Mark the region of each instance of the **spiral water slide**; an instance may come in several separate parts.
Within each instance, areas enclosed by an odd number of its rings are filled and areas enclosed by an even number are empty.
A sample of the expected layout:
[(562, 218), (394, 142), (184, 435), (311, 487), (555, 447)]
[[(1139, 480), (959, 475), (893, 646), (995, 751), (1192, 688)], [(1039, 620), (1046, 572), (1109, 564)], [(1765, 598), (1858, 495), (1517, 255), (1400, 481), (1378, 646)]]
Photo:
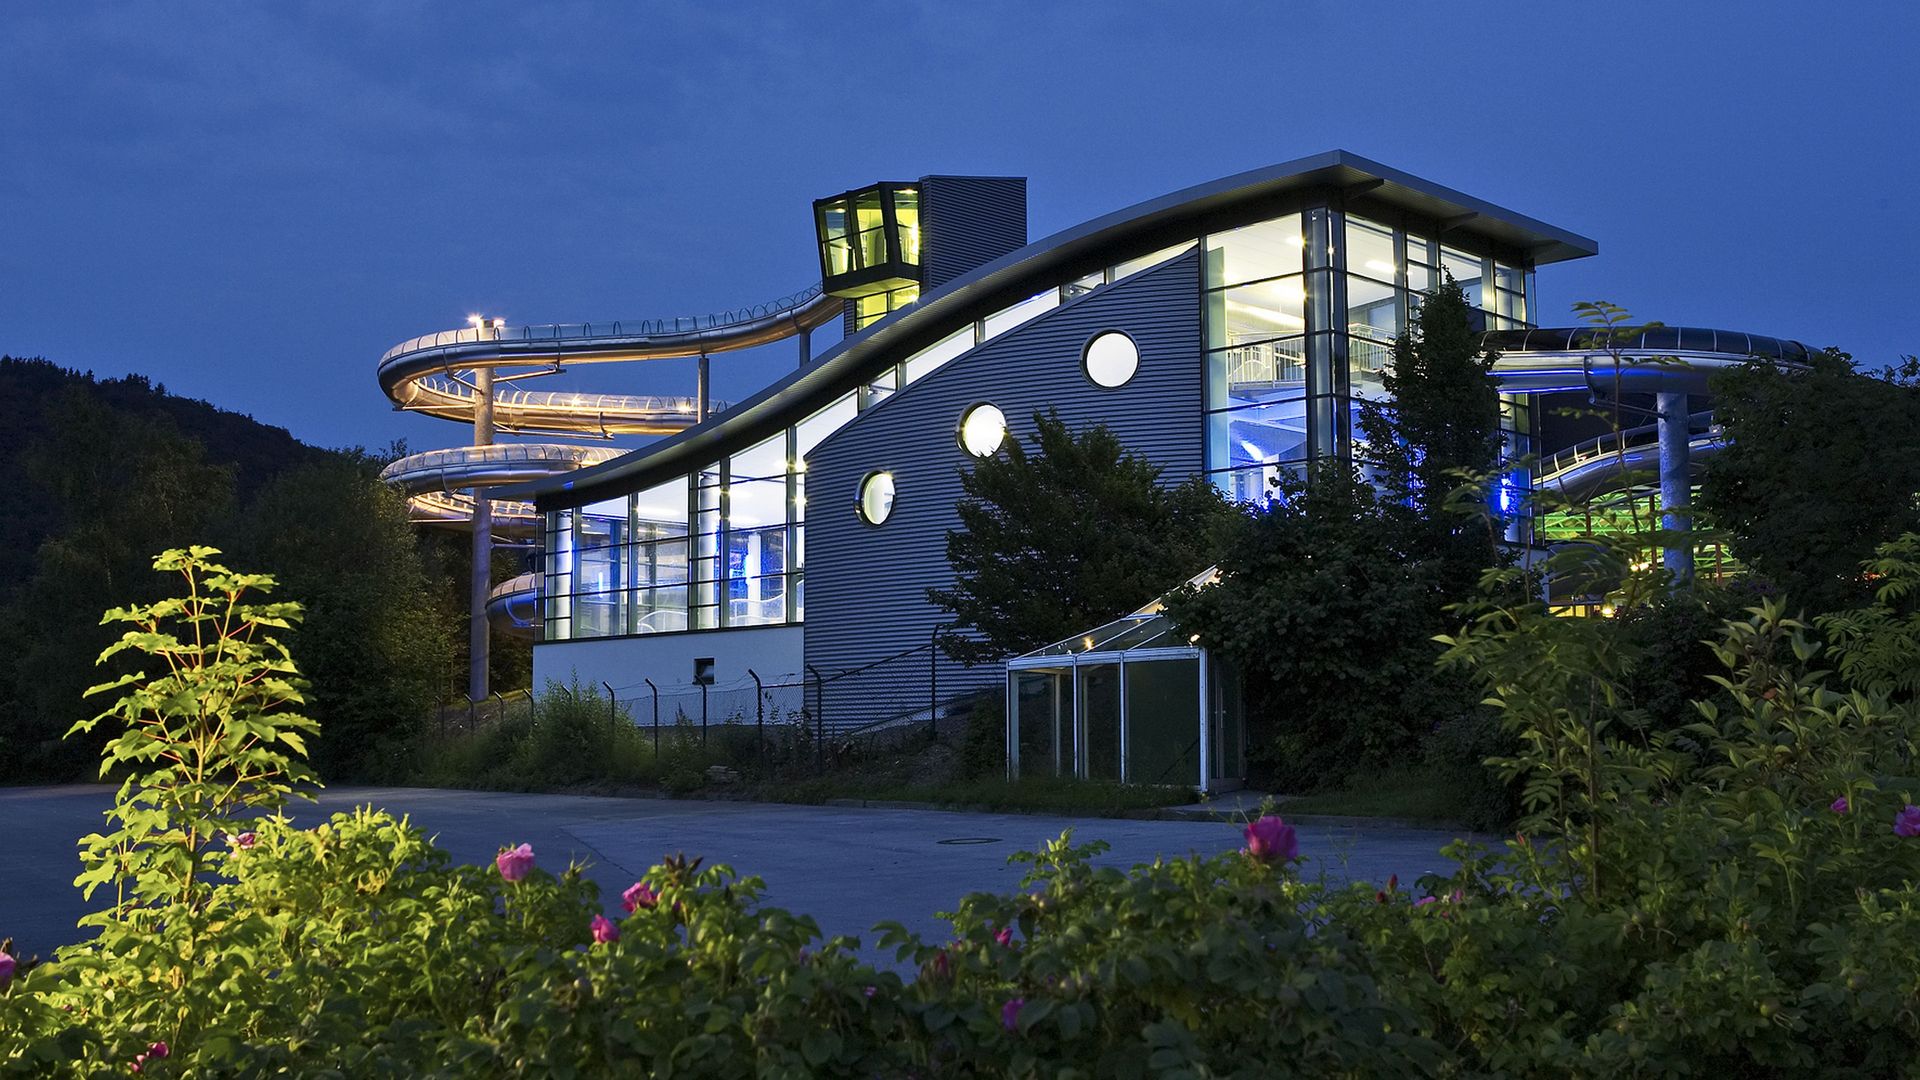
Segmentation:
[[(768, 304), (697, 317), (511, 327), (495, 322), (420, 336), (394, 346), (379, 360), (378, 383), (397, 409), (473, 425), (476, 445), (411, 454), (388, 465), (381, 477), (408, 495), (410, 516), (418, 522), (470, 530), (478, 516), (487, 522), (488, 539), (525, 547), (538, 532), (539, 521), (531, 503), (488, 500), (485, 514), (476, 515), (475, 493), (493, 487), (539, 480), (596, 464), (625, 452), (609, 445), (583, 446), (568, 442), (493, 443), (493, 434), (549, 436), (570, 440), (605, 440), (619, 435), (667, 435), (693, 425), (724, 406), (707, 400), (706, 357), (798, 337), (805, 364), (812, 330), (841, 317), (844, 301), (815, 287)], [(699, 357), (700, 381), (696, 396), (672, 397), (529, 390), (512, 385), (524, 380), (566, 372), (577, 365), (621, 363)], [(487, 605), (493, 624), (503, 632), (527, 635), (537, 623), (536, 576), (523, 575), (494, 589)]]
[[(1710, 413), (1689, 413), (1687, 397), (1707, 394), (1712, 375), (1759, 360), (1790, 368), (1804, 367), (1812, 352), (1799, 342), (1737, 332), (1685, 327), (1654, 327), (1602, 347), (1587, 327), (1497, 331), (1483, 335), (1483, 345), (1499, 351), (1492, 373), (1503, 392), (1526, 395), (1574, 391), (1607, 401), (1625, 394), (1652, 394), (1656, 401), (1656, 421), (1571, 446), (1542, 461), (1532, 481), (1536, 488), (1552, 488), (1579, 502), (1636, 484), (1649, 471), (1656, 471), (1668, 496), (1683, 495), (1697, 460), (1720, 449), (1724, 440)], [(1685, 505), (1684, 497), (1668, 505)]]

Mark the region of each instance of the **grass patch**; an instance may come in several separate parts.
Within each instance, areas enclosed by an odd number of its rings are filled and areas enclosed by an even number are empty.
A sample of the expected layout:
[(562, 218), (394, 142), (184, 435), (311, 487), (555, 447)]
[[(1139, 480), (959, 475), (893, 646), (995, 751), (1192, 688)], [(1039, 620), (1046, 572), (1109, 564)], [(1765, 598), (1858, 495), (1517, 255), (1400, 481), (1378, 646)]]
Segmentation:
[(1011, 781), (998, 778), (961, 779), (925, 784), (907, 784), (839, 777), (828, 777), (792, 785), (780, 795), (786, 801), (818, 803), (834, 799), (923, 802), (969, 808), (1078, 815), (1108, 816), (1124, 812), (1190, 804), (1198, 799), (1193, 789), (1173, 786), (1131, 785), (1057, 778), (1027, 778)]
[(1288, 798), (1281, 805), (1281, 813), (1390, 818), (1420, 822), (1453, 823), (1459, 821), (1462, 816), (1457, 785), (1437, 769), (1403, 769), (1356, 777), (1342, 789)]

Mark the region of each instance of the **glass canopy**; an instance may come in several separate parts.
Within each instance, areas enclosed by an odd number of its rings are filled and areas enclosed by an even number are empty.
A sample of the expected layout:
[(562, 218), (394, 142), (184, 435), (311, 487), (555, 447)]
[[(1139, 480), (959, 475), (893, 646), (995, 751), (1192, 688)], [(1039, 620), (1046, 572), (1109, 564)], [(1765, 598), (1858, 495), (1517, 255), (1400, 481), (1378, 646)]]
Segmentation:
[[(1242, 697), (1237, 673), (1181, 634), (1158, 600), (1137, 612), (1007, 661), (1006, 738), (1010, 777), (1067, 776), (1106, 781), (1182, 785), (1213, 792), (1237, 787), (1244, 774)], [(1193, 579), (1195, 585), (1209, 584), (1218, 577), (1212, 569)]]

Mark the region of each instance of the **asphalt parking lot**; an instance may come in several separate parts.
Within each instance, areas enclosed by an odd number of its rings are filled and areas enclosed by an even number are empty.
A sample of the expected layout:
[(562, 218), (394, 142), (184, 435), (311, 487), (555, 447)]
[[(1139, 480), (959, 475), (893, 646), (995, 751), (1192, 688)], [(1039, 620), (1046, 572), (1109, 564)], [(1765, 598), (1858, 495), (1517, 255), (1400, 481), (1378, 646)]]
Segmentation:
[[(1072, 827), (1078, 840), (1102, 839), (1113, 845), (1100, 862), (1121, 867), (1194, 852), (1213, 853), (1242, 846), (1237, 827), (1212, 822), (1079, 819), (1031, 815), (391, 788), (336, 788), (291, 809), (297, 820), (310, 824), (334, 812), (367, 803), (410, 816), (459, 861), (485, 863), (504, 845), (531, 843), (541, 867), (556, 871), (572, 860), (585, 861), (610, 910), (619, 892), (664, 855), (685, 852), (765, 879), (768, 903), (814, 916), (824, 933), (863, 936), (880, 920), (895, 919), (931, 938), (945, 929), (937, 915), (970, 891), (1012, 891), (1024, 869), (1005, 860)], [(0, 879), (0, 938), (14, 936), (18, 955), (44, 954), (82, 937), (74, 924), (90, 907), (70, 883), (79, 870), (76, 839), (101, 827), (114, 790), (104, 785), (0, 788), (0, 834), (4, 834), (9, 869)], [(1303, 873), (1332, 879), (1382, 881), (1391, 873), (1409, 883), (1423, 873), (1449, 869), (1439, 851), (1452, 834), (1383, 823), (1300, 826)]]

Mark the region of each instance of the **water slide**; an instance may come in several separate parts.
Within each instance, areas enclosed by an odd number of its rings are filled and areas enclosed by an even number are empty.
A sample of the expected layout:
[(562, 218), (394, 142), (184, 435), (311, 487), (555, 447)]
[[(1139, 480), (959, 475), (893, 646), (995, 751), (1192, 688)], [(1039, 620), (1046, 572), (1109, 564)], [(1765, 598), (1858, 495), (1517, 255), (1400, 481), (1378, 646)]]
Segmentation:
[[(542, 374), (572, 365), (693, 356), (759, 345), (808, 332), (839, 316), (840, 301), (815, 290), (760, 308), (697, 320), (519, 328), (483, 327), (428, 335), (394, 347), (381, 362), (381, 384), (398, 406), (453, 420), (472, 420), (476, 393), (464, 374), (485, 367)], [(1810, 350), (1796, 342), (1726, 331), (1661, 326), (1600, 349), (1586, 327), (1488, 332), (1482, 341), (1501, 353), (1492, 373), (1503, 392), (1524, 395), (1579, 391), (1603, 399), (1620, 394), (1671, 395), (1684, 411), (1684, 396), (1705, 394), (1712, 374), (1761, 358), (1794, 367), (1805, 362)], [(472, 489), (536, 479), (602, 462), (624, 451), (553, 444), (513, 444), (425, 452), (396, 461), (383, 475), (410, 495), (415, 519), (459, 527), (472, 522)], [(496, 422), (505, 430), (566, 432), (579, 436), (678, 430), (693, 423), (699, 406), (692, 400), (494, 391)], [(1655, 422), (1566, 448), (1542, 462), (1532, 482), (1583, 500), (1607, 493), (1648, 472), (1662, 471), (1662, 425)], [(539, 575), (527, 573), (491, 588), (488, 617), (500, 632), (530, 637), (540, 626)], [(1693, 463), (1721, 446), (1721, 435), (1708, 413), (1691, 413), (1668, 434), (1666, 478), (1691, 478)], [(510, 537), (531, 538), (539, 523), (529, 503), (495, 502), (495, 528)]]
[[(473, 326), (415, 337), (388, 350), (378, 365), (379, 384), (396, 408), (474, 426), (477, 445), (411, 454), (390, 464), (380, 475), (407, 495), (412, 521), (472, 530), (478, 490), (547, 478), (603, 462), (626, 452), (610, 445), (582, 446), (564, 442), (492, 443), (493, 432), (601, 441), (620, 435), (663, 435), (683, 430), (726, 406), (708, 400), (706, 357), (798, 337), (802, 365), (809, 358), (812, 330), (841, 318), (845, 300), (823, 294), (818, 285), (772, 303), (698, 317), (512, 327), (476, 318)], [(527, 390), (512, 384), (570, 370), (574, 365), (620, 363), (699, 357), (699, 383), (695, 396), (675, 397)], [(489, 619), (500, 632), (529, 637), (538, 625), (538, 575), (524, 574), (493, 589), (487, 601)], [(490, 499), (489, 532), (503, 546), (530, 546), (541, 524), (531, 503)]]

